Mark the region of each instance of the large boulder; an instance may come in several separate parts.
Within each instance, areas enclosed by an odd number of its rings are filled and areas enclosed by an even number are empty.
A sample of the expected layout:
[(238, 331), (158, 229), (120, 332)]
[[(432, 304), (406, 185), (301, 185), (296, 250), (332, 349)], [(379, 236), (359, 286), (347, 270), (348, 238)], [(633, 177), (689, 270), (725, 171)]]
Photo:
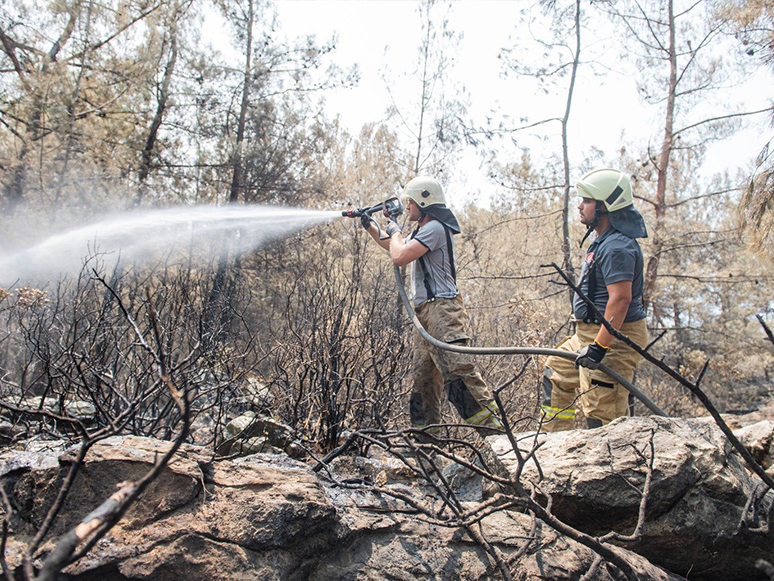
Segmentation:
[[(739, 581), (763, 578), (755, 566), (756, 559), (771, 560), (774, 535), (764, 523), (773, 499), (771, 491), (747, 511), (748, 500), (757, 492), (758, 480), (749, 473), (727, 439), (715, 424), (705, 419), (648, 418), (620, 418), (603, 428), (546, 434), (520, 434), (520, 449), (527, 451), (537, 444), (536, 462), (530, 461), (522, 468), (521, 481), (537, 491), (545, 503), (550, 499), (552, 513), (565, 522), (591, 535), (599, 536), (614, 531), (624, 535), (631, 534), (636, 524), (648, 467), (652, 462), (652, 479), (645, 509), (646, 520), (640, 541), (624, 545), (664, 568), (695, 580)], [(518, 464), (509, 440), (499, 436), (488, 438), (500, 469), (515, 476)]]
[[(316, 473), (308, 466), (279, 454), (256, 454), (240, 458), (218, 459), (201, 447), (184, 446), (168, 467), (112, 531), (86, 557), (65, 569), (70, 581), (198, 580), (253, 580), (457, 579), (476, 580), (501, 579), (497, 565), (469, 532), (481, 533), (508, 564), (514, 578), (526, 581), (578, 579), (595, 566), (595, 552), (522, 513), (501, 509), (468, 530), (445, 519), (439, 495), (416, 482), (387, 483), (380, 475), (380, 488), (347, 484), (351, 480)], [(138, 479), (170, 444), (148, 439), (130, 437), (105, 440), (92, 448), (56, 528), (44, 549), (49, 551), (61, 533), (70, 528), (112, 493), (119, 481)], [(15, 509), (13, 533), (8, 541), (7, 559), (12, 568), (19, 565), (21, 551), (39, 523), (72, 460), (72, 453), (51, 453), (47, 461), (17, 462), (0, 479)], [(615, 548), (645, 579), (680, 580), (631, 552)], [(407, 498), (432, 508), (433, 517), (417, 515)], [(602, 565), (592, 578), (602, 581), (621, 578)], [(370, 469), (378, 476), (385, 465), (377, 461)], [(474, 511), (478, 503), (462, 503), (463, 510)]]
[(734, 434), (740, 441), (750, 452), (755, 459), (764, 469), (768, 470), (774, 466), (774, 421), (770, 420), (762, 420), (746, 426), (745, 426), (734, 431)]

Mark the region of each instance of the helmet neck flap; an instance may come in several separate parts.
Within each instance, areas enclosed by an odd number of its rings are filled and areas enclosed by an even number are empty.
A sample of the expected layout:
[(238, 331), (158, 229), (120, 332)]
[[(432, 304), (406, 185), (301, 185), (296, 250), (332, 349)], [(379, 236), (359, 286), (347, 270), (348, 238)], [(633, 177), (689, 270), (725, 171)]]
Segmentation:
[(461, 230), (457, 219), (450, 209), (445, 206), (445, 204), (440, 204), (427, 207), (423, 210), (420, 210), (420, 215), (425, 214), (429, 215), (443, 224), (451, 230), (455, 234), (459, 234)]

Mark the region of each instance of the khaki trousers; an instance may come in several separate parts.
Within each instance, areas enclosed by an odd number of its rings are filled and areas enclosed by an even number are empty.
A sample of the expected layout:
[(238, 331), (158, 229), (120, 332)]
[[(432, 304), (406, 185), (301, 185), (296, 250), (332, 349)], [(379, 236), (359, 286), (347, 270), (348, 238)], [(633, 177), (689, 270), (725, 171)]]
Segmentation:
[[(619, 417), (629, 416), (629, 391), (601, 371), (581, 367), (576, 369), (573, 360), (550, 355), (545, 363), (543, 380), (542, 417), (541, 432), (554, 432), (575, 428), (576, 401), (585, 418), (601, 422), (602, 426)], [(641, 356), (628, 346), (616, 339), (602, 362), (631, 382)], [(568, 337), (558, 345), (557, 349), (575, 352), (596, 339), (600, 325), (578, 322), (575, 335)], [(649, 343), (646, 320), (624, 323), (619, 331), (638, 345), (644, 347)]]
[[(441, 408), (443, 391), (445, 388), (449, 400), (465, 422), (484, 427), (499, 427), (496, 405), (487, 386), (476, 369), (472, 355), (453, 352), (436, 348), (415, 332), (414, 337), (413, 368), (413, 386), (410, 403), (410, 418), (413, 427), (421, 427), (442, 423)], [(424, 303), (416, 308), (416, 314), (423, 326), (432, 337), (447, 343), (466, 344), (469, 338), (467, 334), (468, 318), (460, 295), (452, 299), (439, 298)]]

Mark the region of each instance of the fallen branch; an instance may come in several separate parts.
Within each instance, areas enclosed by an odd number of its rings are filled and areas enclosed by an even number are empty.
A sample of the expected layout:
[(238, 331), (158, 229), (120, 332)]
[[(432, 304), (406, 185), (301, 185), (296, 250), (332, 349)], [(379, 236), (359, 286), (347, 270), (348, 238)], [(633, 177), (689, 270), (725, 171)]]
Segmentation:
[(763, 328), (770, 342), (774, 345), (774, 334), (771, 330), (767, 325), (761, 315), (757, 314), (756, 317)]

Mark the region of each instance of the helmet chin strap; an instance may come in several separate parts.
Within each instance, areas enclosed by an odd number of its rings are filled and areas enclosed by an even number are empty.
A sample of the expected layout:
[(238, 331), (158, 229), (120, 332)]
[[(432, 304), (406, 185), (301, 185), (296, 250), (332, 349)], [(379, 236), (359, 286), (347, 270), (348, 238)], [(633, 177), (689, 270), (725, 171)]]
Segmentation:
[(599, 223), (602, 217), (608, 213), (607, 211), (602, 211), (603, 206), (604, 208), (604, 203), (600, 201), (596, 201), (595, 208), (595, 214), (594, 218), (591, 223), (587, 226), (587, 230), (581, 241), (579, 246), (582, 247), (584, 243)]

